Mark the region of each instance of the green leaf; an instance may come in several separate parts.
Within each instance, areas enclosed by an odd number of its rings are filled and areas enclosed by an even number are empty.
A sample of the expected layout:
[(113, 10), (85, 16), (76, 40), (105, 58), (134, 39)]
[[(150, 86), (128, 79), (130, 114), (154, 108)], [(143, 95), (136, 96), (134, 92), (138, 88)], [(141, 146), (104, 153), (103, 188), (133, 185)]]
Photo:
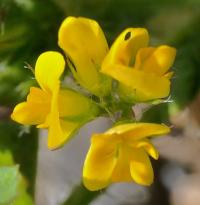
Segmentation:
[(9, 203), (17, 196), (17, 192), (20, 179), (19, 171), (19, 167), (17, 166), (6, 166), (4, 167), (0, 167), (0, 204), (4, 205)]

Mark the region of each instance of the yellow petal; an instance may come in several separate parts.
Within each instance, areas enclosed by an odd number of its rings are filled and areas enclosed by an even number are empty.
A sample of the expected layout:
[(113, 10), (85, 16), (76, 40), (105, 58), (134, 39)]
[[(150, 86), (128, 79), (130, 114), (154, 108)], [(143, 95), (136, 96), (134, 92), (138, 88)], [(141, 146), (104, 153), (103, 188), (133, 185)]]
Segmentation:
[[(134, 68), (138, 69), (142, 69), (144, 67), (142, 67), (145, 62), (146, 61), (150, 58), (156, 49), (157, 48), (151, 47), (147, 47), (139, 49), (136, 55), (135, 64), (134, 63)], [(154, 71), (153, 69), (155, 68), (152, 68), (153, 72)]]
[(116, 144), (111, 141), (107, 141), (103, 139), (101, 139), (101, 135), (93, 135), (91, 145), (86, 157), (84, 164), (83, 171), (83, 182), (86, 188), (92, 191), (94, 191), (99, 190), (104, 188), (110, 184), (111, 180), (112, 173), (116, 164), (117, 158), (116, 154), (117, 154)]
[(61, 118), (62, 118), (81, 121), (84, 118), (89, 118), (93, 116), (96, 116), (98, 112), (98, 107), (88, 98), (72, 90), (68, 89), (64, 89), (60, 90), (58, 98), (59, 114)]
[(92, 101), (76, 92), (72, 90), (68, 89), (64, 89), (59, 91), (59, 94), (56, 94), (56, 92), (54, 89), (54, 96), (52, 100), (52, 107), (51, 112), (48, 118), (49, 124), (48, 147), (51, 149), (55, 149), (61, 146), (68, 141), (77, 130), (83, 124), (87, 121), (89, 121), (95, 117), (98, 113), (99, 112), (98, 108), (94, 103), (93, 105)]
[(113, 44), (103, 63), (101, 71), (106, 74), (108, 74), (110, 66), (115, 66), (115, 64), (119, 64), (127, 66), (133, 63), (137, 52), (140, 48), (146, 47), (148, 44), (149, 39), (148, 32), (146, 29), (142, 28), (129, 28), (125, 30), (124, 30), (117, 38)]
[(38, 125), (37, 124), (37, 128), (39, 128), (44, 129), (49, 127), (50, 121), (50, 113), (48, 113), (44, 122)]
[(168, 96), (170, 91), (170, 83), (169, 79), (163, 76), (158, 76), (152, 73), (148, 73), (137, 69), (132, 69), (129, 67), (118, 65), (108, 67), (107, 74), (109, 75), (127, 87), (128, 91), (126, 92), (134, 96), (134, 101), (146, 101), (155, 99), (159, 98), (163, 98)]
[(122, 143), (118, 146), (117, 159), (117, 163), (114, 170), (113, 169), (112, 178), (112, 182), (131, 182), (132, 180), (132, 178), (130, 172), (130, 163), (131, 157), (134, 153), (133, 152), (133, 148)]
[(43, 123), (46, 119), (48, 112), (49, 114), (50, 108), (50, 96), (45, 92), (38, 88), (32, 87), (28, 96), (27, 97), (27, 102), (23, 102), (19, 104), (15, 107), (11, 116), (12, 119), (17, 122), (26, 125), (34, 125)]
[(123, 135), (123, 138), (128, 141), (130, 140), (130, 144), (133, 141), (141, 139), (147, 137), (155, 136), (160, 135), (166, 134), (170, 132), (170, 128), (165, 125), (161, 124), (149, 123), (126, 123), (128, 124), (124, 124), (116, 126), (108, 130), (105, 134), (114, 135)]
[(49, 91), (52, 92), (55, 86), (55, 85), (62, 74), (64, 70), (65, 64), (64, 58), (63, 57), (60, 53), (52, 51), (48, 51), (43, 53), (38, 57), (35, 68), (35, 75), (36, 79), (43, 90)]
[(130, 163), (130, 169), (131, 175), (134, 181), (139, 184), (147, 186), (152, 184), (154, 176), (153, 169), (149, 158), (147, 154), (143, 150), (139, 149), (135, 149), (134, 154)]
[(48, 143), (49, 150), (50, 149), (55, 149), (61, 146), (68, 140), (69, 140), (72, 135), (77, 130), (80, 125), (76, 123), (72, 122), (64, 121), (65, 120), (60, 120), (59, 109), (58, 105), (59, 87), (59, 82), (57, 82), (55, 87), (54, 87), (51, 105), (51, 109), (50, 113), (48, 117), (49, 124)]
[[(81, 125), (87, 121), (91, 120), (98, 112), (97, 107), (87, 98), (79, 94), (74, 91), (68, 89), (60, 90), (59, 82), (57, 82), (55, 87), (54, 87), (51, 105), (51, 109), (50, 113), (47, 118), (47, 124), (49, 124), (48, 145), (49, 149), (55, 149), (61, 146), (69, 140), (74, 134)], [(45, 122), (44, 125), (40, 125), (45, 127)]]
[(56, 149), (64, 145), (75, 133), (80, 126), (78, 123), (71, 122), (62, 120), (59, 120), (59, 118), (54, 118), (54, 121), (50, 124), (49, 128), (48, 139), (48, 147), (51, 151), (52, 150)]
[(163, 45), (156, 48), (149, 47), (147, 48), (143, 48), (138, 51), (136, 58), (135, 66), (134, 67), (142, 70), (149, 73), (154, 73), (160, 76), (166, 73), (171, 66), (173, 65), (175, 58), (176, 53), (176, 49), (175, 48), (164, 45)]
[(85, 18), (79, 17), (78, 18), (72, 17), (67, 17), (63, 22), (59, 30), (58, 39), (59, 46), (63, 49), (67, 56), (69, 60), (70, 69), (72, 70), (73, 74), (79, 83), (84, 87), (93, 93), (99, 95), (103, 95), (109, 91), (111, 84), (111, 80), (99, 73), (98, 69), (99, 70), (102, 62), (105, 56), (108, 51), (108, 46), (103, 32), (97, 22), (93, 20)]
[(30, 93), (28, 94), (27, 99), (28, 102), (32, 102), (42, 104), (47, 103), (45, 104), (49, 104), (51, 99), (51, 95), (47, 92), (45, 92), (39, 88), (35, 87), (31, 87), (30, 89)]
[(135, 129), (129, 131), (124, 134), (126, 140), (132, 142), (134, 140), (138, 140), (147, 137), (154, 137), (162, 135), (164, 135), (170, 132), (170, 128), (165, 125), (161, 124), (147, 123), (138, 123), (139, 125), (135, 127)]
[(139, 140), (135, 142), (133, 146), (136, 148), (143, 148), (150, 156), (156, 160), (158, 159), (159, 155), (158, 151), (157, 150), (154, 146), (149, 140), (145, 139), (146, 140), (142, 139), (144, 140)]

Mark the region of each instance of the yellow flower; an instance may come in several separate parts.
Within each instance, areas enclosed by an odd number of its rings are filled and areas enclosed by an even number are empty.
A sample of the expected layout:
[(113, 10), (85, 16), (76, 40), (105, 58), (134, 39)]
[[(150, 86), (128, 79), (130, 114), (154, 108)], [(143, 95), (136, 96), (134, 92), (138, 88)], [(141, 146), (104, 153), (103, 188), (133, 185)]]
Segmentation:
[(66, 55), (69, 66), (74, 76), (79, 83), (88, 90), (92, 93), (98, 96), (104, 96), (109, 94), (111, 89), (111, 79), (107, 76), (99, 72), (102, 62), (108, 51), (108, 45), (105, 37), (103, 32), (101, 28), (97, 22), (93, 20), (81, 17), (76, 18), (74, 17), (67, 17), (63, 22), (59, 30), (58, 38), (58, 42), (59, 46), (63, 49)]
[(155, 159), (158, 159), (158, 153), (156, 149), (150, 142), (147, 138), (151, 136), (160, 135), (168, 133), (170, 130), (167, 126), (163, 125), (156, 124), (150, 123), (130, 123), (126, 124), (120, 125), (112, 128), (103, 134), (94, 134), (91, 140), (91, 145), (86, 157), (83, 170), (83, 183), (89, 190), (93, 191), (98, 190), (104, 188), (113, 182), (130, 182), (134, 180), (137, 183), (143, 185), (150, 185), (153, 181), (154, 176), (153, 171), (150, 160), (148, 156), (149, 155)]
[(57, 52), (49, 51), (41, 54), (37, 60), (35, 68), (35, 76), (38, 83), (41, 88), (33, 87), (30, 88), (30, 92), (27, 97), (27, 101), (20, 103), (15, 107), (11, 117), (13, 120), (25, 125), (37, 125), (38, 128), (48, 128), (49, 132), (48, 137), (48, 146), (51, 150), (57, 148), (65, 143), (83, 123), (90, 120), (94, 118), (98, 111), (97, 107), (87, 98), (79, 94), (72, 90), (68, 89), (60, 89), (60, 81), (59, 79), (62, 74), (64, 70), (65, 64), (64, 58)]
[(172, 75), (172, 72), (167, 72), (173, 63), (175, 58), (176, 52), (175, 48), (164, 45), (157, 47), (148, 47), (149, 37), (147, 30), (143, 28), (128, 28), (121, 33), (113, 44), (109, 52), (105, 58), (101, 68), (102, 73), (106, 74), (119, 81), (119, 90), (121, 97), (130, 102), (146, 101), (168, 97), (170, 90), (170, 79)]

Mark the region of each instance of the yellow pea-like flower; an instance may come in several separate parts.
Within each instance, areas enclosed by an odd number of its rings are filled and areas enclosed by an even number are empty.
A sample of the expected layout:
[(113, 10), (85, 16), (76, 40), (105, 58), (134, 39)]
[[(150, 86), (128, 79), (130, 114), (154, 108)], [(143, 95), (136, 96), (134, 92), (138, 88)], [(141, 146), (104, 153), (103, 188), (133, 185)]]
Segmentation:
[(116, 126), (110, 129), (106, 132), (102, 134), (97, 134), (93, 135), (91, 141), (91, 145), (86, 157), (83, 169), (83, 183), (89, 190), (94, 191), (102, 189), (108, 186), (109, 184), (117, 182), (130, 182), (134, 181), (139, 184), (149, 186), (153, 181), (154, 175), (151, 163), (148, 155), (155, 159), (158, 159), (158, 152), (154, 146), (150, 142), (147, 137), (162, 135), (167, 133), (171, 130), (167, 126), (158, 124), (148, 123), (129, 123)]
[(15, 121), (22, 124), (27, 125), (37, 125), (38, 128), (48, 128), (48, 147), (51, 149), (55, 149), (64, 144), (74, 133), (82, 124), (94, 118), (98, 113), (98, 108), (91, 100), (84, 96), (70, 89), (60, 89), (60, 81), (59, 79), (62, 74), (64, 70), (65, 64), (64, 58), (57, 52), (49, 51), (43, 53), (38, 57), (35, 68), (35, 77), (40, 87), (40, 88), (35, 87), (31, 87), (26, 101), (18, 104), (14, 109), (11, 118)]
[(168, 96), (170, 91), (170, 79), (173, 73), (168, 71), (171, 66), (172, 66), (175, 59), (176, 49), (170, 46), (164, 45), (157, 47), (148, 47), (149, 38), (148, 31), (143, 28), (128, 28), (121, 33), (113, 44), (104, 60), (101, 68), (101, 72), (110, 76), (115, 79), (119, 82), (119, 92), (122, 98), (129, 102), (135, 102), (148, 101), (156, 99), (164, 98)]
[(109, 94), (111, 89), (111, 78), (99, 72), (103, 60), (108, 52), (108, 45), (102, 29), (96, 21), (87, 18), (79, 17), (67, 17), (63, 22), (60, 27), (58, 35), (58, 42), (59, 46), (63, 49), (66, 55), (69, 66), (75, 78), (80, 84), (82, 86), (92, 93), (98, 96), (105, 96)]

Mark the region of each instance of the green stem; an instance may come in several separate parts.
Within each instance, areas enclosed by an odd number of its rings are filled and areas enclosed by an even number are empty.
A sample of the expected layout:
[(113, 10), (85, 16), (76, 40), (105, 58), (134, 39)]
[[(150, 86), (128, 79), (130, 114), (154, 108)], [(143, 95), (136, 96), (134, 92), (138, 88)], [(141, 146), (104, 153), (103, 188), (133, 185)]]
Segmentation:
[(98, 104), (108, 115), (113, 123), (114, 122), (117, 120), (115, 120), (115, 116), (114, 116), (112, 111), (108, 108), (111, 108), (108, 106), (108, 102), (105, 100), (103, 99), (105, 98), (99, 98), (100, 102)]
[(63, 204), (64, 205), (87, 205), (96, 198), (103, 193), (105, 192), (103, 191), (94, 191), (92, 192), (88, 190), (81, 184), (77, 186), (72, 190), (71, 194)]

